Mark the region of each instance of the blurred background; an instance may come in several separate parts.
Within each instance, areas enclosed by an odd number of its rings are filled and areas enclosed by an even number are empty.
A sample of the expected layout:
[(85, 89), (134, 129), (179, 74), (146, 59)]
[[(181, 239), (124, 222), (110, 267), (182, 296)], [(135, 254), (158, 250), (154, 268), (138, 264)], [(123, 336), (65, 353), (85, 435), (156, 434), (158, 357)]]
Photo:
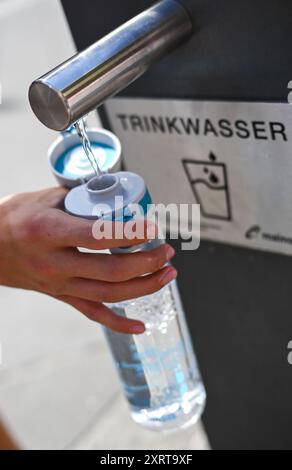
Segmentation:
[[(100, 327), (82, 317), (77, 311), (48, 297), (35, 293), (0, 287), (0, 341), (2, 353), (2, 361), (0, 367), (0, 416), (22, 448), (31, 449), (208, 449), (208, 442), (201, 424), (182, 432), (164, 436), (141, 429), (130, 420), (111, 359)], [(0, 196), (16, 192), (31, 191), (51, 186), (56, 184), (49, 171), (46, 159), (48, 147), (57, 136), (39, 123), (30, 110), (27, 97), (28, 87), (32, 80), (74, 53), (75, 49), (59, 0), (0, 0), (0, 82), (2, 94), (0, 109), (0, 159), (1, 163)], [(92, 114), (89, 124), (98, 125), (98, 117)]]

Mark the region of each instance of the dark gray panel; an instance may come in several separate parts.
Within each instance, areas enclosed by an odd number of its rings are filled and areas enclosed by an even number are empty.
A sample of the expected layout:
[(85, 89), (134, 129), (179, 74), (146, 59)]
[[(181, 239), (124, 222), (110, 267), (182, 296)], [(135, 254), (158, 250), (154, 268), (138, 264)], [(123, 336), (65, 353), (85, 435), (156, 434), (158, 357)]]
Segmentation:
[[(292, 60), (290, 52), (292, 31), (292, 6), (290, 0), (179, 0), (190, 11), (194, 24), (194, 33), (191, 39), (176, 51), (163, 60), (144, 76), (129, 87), (120, 95), (131, 96), (171, 97), (224, 99), (287, 100), (287, 83), (291, 78)], [(83, 0), (81, 9), (80, 3), (70, 0), (63, 0), (63, 4), (71, 25), (75, 40), (79, 49), (84, 48), (142, 10), (156, 2), (144, 0)]]
[(190, 257), (188, 252), (181, 252), (176, 242), (178, 254), (174, 261), (179, 271), (178, 281), (192, 335), (198, 355), (208, 395), (207, 408), (204, 419), (212, 445), (217, 449), (292, 449), (292, 436), (290, 431), (292, 422), (292, 368), (287, 361), (287, 345), (292, 336), (291, 293), (291, 278), (292, 262), (291, 258), (219, 244), (202, 242), (199, 250)]

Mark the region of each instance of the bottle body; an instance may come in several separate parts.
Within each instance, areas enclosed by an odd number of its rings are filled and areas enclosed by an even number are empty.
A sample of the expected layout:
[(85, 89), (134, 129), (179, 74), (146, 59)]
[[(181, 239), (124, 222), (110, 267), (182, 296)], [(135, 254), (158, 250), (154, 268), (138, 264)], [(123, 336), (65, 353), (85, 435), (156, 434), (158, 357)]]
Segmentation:
[(120, 376), (124, 391), (129, 403), (132, 417), (136, 422), (152, 430), (165, 431), (170, 431), (184, 428), (194, 423), (200, 418), (205, 406), (206, 395), (191, 342), (175, 280), (156, 293), (141, 298), (109, 305), (119, 314), (144, 321), (146, 326), (146, 332), (141, 335), (126, 335), (106, 330), (106, 336)]

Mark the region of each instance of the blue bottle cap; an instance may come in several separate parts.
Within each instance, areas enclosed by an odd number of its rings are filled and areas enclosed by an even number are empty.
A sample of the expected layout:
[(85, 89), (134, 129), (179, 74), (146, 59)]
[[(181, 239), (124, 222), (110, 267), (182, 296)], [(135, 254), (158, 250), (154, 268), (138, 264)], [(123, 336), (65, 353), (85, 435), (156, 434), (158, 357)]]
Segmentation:
[[(51, 146), (48, 152), (48, 158), (50, 167), (58, 182), (63, 186), (68, 188), (72, 188), (89, 180), (95, 175), (92, 167), (84, 152), (79, 136), (74, 132), (64, 132), (59, 137)], [(119, 140), (112, 132), (102, 129), (92, 128), (87, 130), (88, 136), (91, 142), (94, 153), (98, 161), (100, 169), (104, 172), (113, 172), (119, 170), (121, 158), (121, 145)]]
[(93, 178), (88, 182), (71, 189), (65, 199), (65, 210), (72, 215), (89, 219), (96, 219), (100, 218), (114, 220), (120, 220), (124, 221), (130, 219), (133, 215), (131, 211), (134, 204), (139, 204), (138, 210), (142, 216), (147, 212), (148, 205), (152, 202), (144, 181), (142, 177), (137, 174), (125, 171), (121, 171), (113, 174), (106, 174)]

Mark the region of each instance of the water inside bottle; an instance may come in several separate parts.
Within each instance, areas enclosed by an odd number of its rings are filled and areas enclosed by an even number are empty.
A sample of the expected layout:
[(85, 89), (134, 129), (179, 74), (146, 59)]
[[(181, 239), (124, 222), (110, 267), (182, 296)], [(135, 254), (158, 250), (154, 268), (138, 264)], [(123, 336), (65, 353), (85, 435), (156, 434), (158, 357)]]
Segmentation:
[(151, 295), (109, 306), (119, 314), (144, 321), (147, 329), (143, 335), (125, 335), (106, 330), (106, 334), (129, 403), (132, 416), (136, 422), (153, 430), (169, 431), (184, 428), (196, 422), (201, 415), (205, 405), (205, 391), (190, 340), (175, 281), (156, 293)]
[(83, 118), (79, 120), (74, 124), (75, 129), (81, 140), (82, 145), (85, 153), (93, 169), (96, 176), (98, 176), (102, 175), (102, 172), (100, 168), (99, 164), (95, 155), (89, 138), (87, 133), (84, 119)]

